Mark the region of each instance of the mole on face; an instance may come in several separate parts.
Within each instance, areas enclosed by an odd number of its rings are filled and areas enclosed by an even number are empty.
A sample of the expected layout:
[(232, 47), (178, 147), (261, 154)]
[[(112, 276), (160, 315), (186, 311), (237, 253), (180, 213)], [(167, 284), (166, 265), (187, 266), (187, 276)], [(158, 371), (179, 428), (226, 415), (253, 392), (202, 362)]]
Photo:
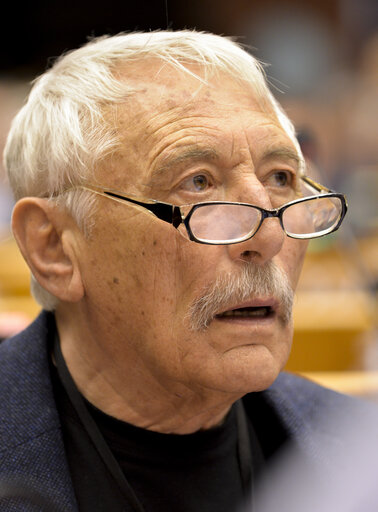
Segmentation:
[(119, 284), (119, 279), (117, 277), (113, 277), (113, 283), (115, 284)]

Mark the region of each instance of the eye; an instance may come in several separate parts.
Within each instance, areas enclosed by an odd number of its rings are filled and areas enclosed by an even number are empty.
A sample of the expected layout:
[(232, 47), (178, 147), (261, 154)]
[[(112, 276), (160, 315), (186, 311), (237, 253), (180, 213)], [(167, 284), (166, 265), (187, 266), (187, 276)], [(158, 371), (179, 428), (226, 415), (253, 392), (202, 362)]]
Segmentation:
[(206, 189), (208, 185), (208, 180), (206, 176), (204, 175), (197, 175), (199, 176), (194, 176), (192, 180), (193, 181), (193, 185), (198, 191), (202, 191)]
[(183, 181), (181, 186), (184, 190), (192, 192), (202, 192), (207, 190), (211, 185), (209, 178), (204, 174), (199, 174), (190, 177)]
[(288, 171), (277, 171), (272, 174), (269, 177), (267, 181), (267, 185), (276, 187), (281, 188), (289, 186), (292, 186), (294, 178), (292, 174)]

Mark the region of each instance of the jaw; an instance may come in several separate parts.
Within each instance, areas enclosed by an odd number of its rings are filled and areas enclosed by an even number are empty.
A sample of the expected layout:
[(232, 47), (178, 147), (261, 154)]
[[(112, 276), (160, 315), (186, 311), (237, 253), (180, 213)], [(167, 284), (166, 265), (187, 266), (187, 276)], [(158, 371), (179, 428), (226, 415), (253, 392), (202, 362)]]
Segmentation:
[(217, 390), (221, 393), (235, 393), (240, 395), (265, 389), (271, 385), (285, 365), (290, 354), (293, 332), (292, 322), (283, 322), (277, 315), (265, 320), (254, 320), (242, 318), (232, 319), (214, 319), (210, 324), (207, 329), (199, 333), (189, 333), (184, 343), (188, 347), (184, 357), (189, 382), (194, 380), (205, 389)]
[[(101, 375), (94, 372), (92, 366), (83, 372), (83, 354), (71, 353), (66, 341), (72, 338), (66, 330), (67, 323), (58, 314), (62, 328), (63, 352), (74, 379), (86, 398), (103, 411), (120, 419), (141, 427), (163, 432), (187, 433), (212, 426), (220, 422), (234, 401), (247, 393), (264, 389), (271, 385), (284, 365), (289, 351), (287, 341), (290, 337), (289, 326), (283, 328), (276, 316), (270, 321), (271, 325), (262, 326), (260, 321), (241, 320), (242, 324), (214, 319), (204, 333), (185, 332), (173, 330), (169, 339), (162, 339), (166, 329), (160, 328), (161, 345), (159, 351), (155, 350), (150, 338), (147, 353), (133, 355), (129, 350), (127, 358), (119, 352), (117, 356), (97, 359), (98, 366), (101, 370)], [(93, 362), (93, 347), (86, 352)], [(74, 346), (84, 348), (79, 337)], [(167, 357), (162, 360), (160, 350), (166, 350)], [(143, 369), (140, 364), (140, 357), (144, 363)], [(110, 350), (108, 342), (105, 349)], [(181, 337), (180, 344), (176, 341)]]

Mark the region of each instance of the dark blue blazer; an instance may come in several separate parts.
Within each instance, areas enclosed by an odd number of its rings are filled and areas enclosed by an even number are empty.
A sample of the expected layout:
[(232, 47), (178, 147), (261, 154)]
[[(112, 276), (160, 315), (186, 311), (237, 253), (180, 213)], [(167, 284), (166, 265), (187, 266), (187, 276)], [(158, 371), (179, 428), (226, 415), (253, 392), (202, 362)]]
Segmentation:
[[(45, 497), (57, 505), (57, 510), (68, 512), (77, 510), (77, 506), (66, 459), (58, 413), (55, 405), (50, 377), (47, 349), (47, 313), (43, 312), (24, 332), (0, 344), (0, 498), (7, 490), (7, 482), (21, 482), (25, 489), (42, 490)], [(340, 442), (337, 429), (328, 428), (326, 432), (320, 427), (321, 421), (328, 412), (341, 409), (352, 410), (354, 406), (354, 400), (316, 385), (299, 377), (283, 373), (269, 389), (263, 392), (266, 401), (274, 410), (289, 435), (302, 450), (316, 461), (322, 461), (327, 457), (322, 449), (325, 439), (329, 446)], [(0, 499), (0, 510), (36, 510), (25, 505), (21, 508), (2, 508)]]

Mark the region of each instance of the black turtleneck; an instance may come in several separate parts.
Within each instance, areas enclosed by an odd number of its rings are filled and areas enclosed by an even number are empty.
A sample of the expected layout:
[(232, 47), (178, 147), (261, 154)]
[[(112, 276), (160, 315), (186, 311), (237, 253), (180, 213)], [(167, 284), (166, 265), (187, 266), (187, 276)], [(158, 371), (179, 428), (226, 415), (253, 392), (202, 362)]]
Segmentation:
[[(56, 368), (52, 364), (51, 369), (56, 400), (61, 420), (63, 437), (70, 471), (80, 512), (129, 512), (139, 510), (146, 512), (231, 512), (241, 510), (244, 496), (240, 459), (240, 437), (238, 429), (238, 417), (234, 404), (221, 426), (185, 435), (165, 434), (137, 427), (105, 414), (83, 398), (75, 387), (74, 394), (79, 395), (86, 413), (94, 421), (99, 438), (95, 439), (89, 433), (89, 429), (78, 413), (71, 396), (72, 392), (62, 381)], [(255, 481), (261, 473), (266, 461), (284, 441), (285, 436), (261, 399), (260, 393), (248, 395), (244, 400), (247, 407), (247, 425), (249, 441), (251, 470)], [(111, 453), (122, 477), (117, 481), (98, 445), (104, 445)], [(254, 427), (251, 418), (251, 412), (258, 417), (258, 432)], [(127, 486), (121, 483), (125, 476)], [(275, 437), (272, 445), (272, 432)]]

